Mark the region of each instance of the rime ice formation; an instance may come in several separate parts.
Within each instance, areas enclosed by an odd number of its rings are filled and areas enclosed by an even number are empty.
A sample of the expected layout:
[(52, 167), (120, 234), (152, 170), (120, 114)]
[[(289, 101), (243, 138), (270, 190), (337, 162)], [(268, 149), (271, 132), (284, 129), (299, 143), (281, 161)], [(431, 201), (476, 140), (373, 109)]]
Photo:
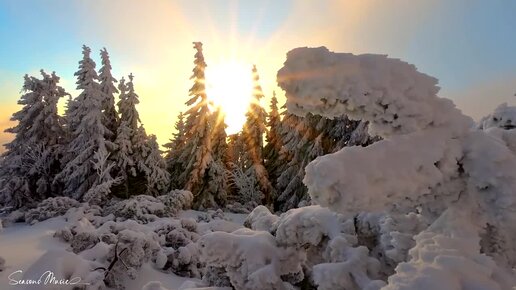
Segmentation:
[[(511, 140), (489, 131), (475, 130), (472, 119), (462, 114), (451, 101), (437, 96), (437, 80), (417, 71), (414, 66), (397, 59), (390, 59), (383, 55), (334, 53), (323, 47), (315, 48), (298, 48), (289, 52), (283, 68), (278, 73), (278, 84), (286, 91), (287, 109), (300, 116), (310, 112), (329, 117), (345, 115), (353, 119), (369, 121), (370, 132), (385, 139), (366, 147), (347, 147), (335, 153), (319, 157), (307, 166), (304, 181), (313, 200), (323, 206), (347, 215), (356, 214), (362, 211), (377, 212), (383, 211), (400, 212), (417, 209), (432, 221), (439, 217), (430, 228), (416, 236), (416, 247), (411, 250), (408, 264), (400, 264), (394, 277), (399, 277), (409, 270), (412, 280), (436, 279), (441, 281), (432, 288), (455, 287), (459, 289), (474, 289), (474, 284), (468, 283), (468, 277), (474, 277), (477, 269), (469, 263), (472, 259), (487, 269), (505, 269), (509, 278), (500, 279), (488, 274), (477, 279), (488, 289), (509, 289), (516, 284), (516, 275), (512, 269), (516, 264), (516, 247), (513, 242), (516, 237), (516, 159)], [(485, 120), (483, 128), (495, 126), (506, 129), (511, 116), (509, 108), (502, 106), (493, 114), (499, 123)], [(419, 289), (428, 283), (414, 283), (391, 277), (387, 289)], [(440, 279), (446, 272), (447, 262), (457, 266), (464, 265), (464, 270), (456, 271), (453, 279)], [(476, 216), (476, 220), (456, 218), (455, 210)], [(473, 238), (481, 245), (473, 248), (470, 244)], [(454, 252), (455, 258), (448, 258), (448, 249)], [(443, 235), (452, 237), (450, 241), (445, 243)], [(404, 265), (415, 265), (423, 270), (414, 269)], [(426, 250), (428, 242), (436, 245)], [(435, 253), (429, 256), (425, 253), (430, 249)], [(468, 226), (472, 227), (470, 231), (460, 230)]]

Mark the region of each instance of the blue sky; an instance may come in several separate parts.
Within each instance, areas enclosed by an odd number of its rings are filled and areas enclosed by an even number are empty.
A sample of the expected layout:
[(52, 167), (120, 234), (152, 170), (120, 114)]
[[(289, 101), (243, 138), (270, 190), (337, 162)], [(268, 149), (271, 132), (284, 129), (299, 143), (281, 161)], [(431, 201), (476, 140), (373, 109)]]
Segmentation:
[[(7, 119), (15, 111), (23, 74), (35, 74), (41, 68), (56, 72), (62, 77), (65, 88), (74, 94), (74, 73), (81, 55), (81, 46), (86, 43), (96, 52), (105, 46), (111, 53), (115, 76), (120, 77), (131, 72), (135, 74), (136, 87), (141, 97), (140, 112), (148, 131), (157, 134), (160, 142), (164, 143), (171, 133), (173, 124), (186, 99), (193, 56), (191, 41), (204, 41), (207, 64), (233, 59), (257, 64), (263, 80), (267, 98), (274, 89), (282, 96), (275, 84), (275, 73), (281, 67), (286, 51), (299, 46), (326, 46), (331, 50), (344, 52), (388, 54), (415, 64), (421, 71), (438, 78), (442, 88), (440, 95), (452, 99), (465, 113), (477, 118), (488, 113), (501, 102), (514, 103), (516, 90), (516, 1), (506, 0), (481, 1), (477, 0), (423, 1), (396, 0), (390, 1), (371, 0), (353, 1), (324, 0), (320, 1), (263, 1), (183, 0), (179, 1), (95, 0), (86, 1), (70, 0), (0, 0), (0, 130), (9, 125)], [(0, 142), (9, 139), (8, 135), (0, 134)]]

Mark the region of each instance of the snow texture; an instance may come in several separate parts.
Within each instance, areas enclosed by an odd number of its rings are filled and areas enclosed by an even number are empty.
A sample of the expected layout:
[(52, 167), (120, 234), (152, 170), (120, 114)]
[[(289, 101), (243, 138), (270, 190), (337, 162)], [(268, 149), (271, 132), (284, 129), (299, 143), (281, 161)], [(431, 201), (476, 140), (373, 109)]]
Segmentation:
[[(386, 211), (393, 215), (416, 211), (423, 216), (410, 218), (402, 236), (391, 230), (388, 221), (384, 219), (379, 250), (388, 255), (384, 263), (393, 265), (404, 260), (407, 249), (412, 246), (410, 236), (424, 229), (426, 222), (432, 226), (415, 237), (415, 247), (410, 251), (411, 261), (397, 266), (395, 275), (389, 278), (386, 289), (483, 289), (510, 289), (513, 283), (516, 252), (513, 241), (516, 237), (516, 196), (514, 192), (516, 176), (516, 157), (511, 129), (513, 109), (503, 105), (489, 118), (483, 120), (481, 130), (475, 129), (471, 118), (463, 115), (450, 100), (438, 97), (437, 80), (417, 71), (413, 65), (381, 55), (334, 53), (321, 48), (298, 48), (289, 52), (284, 66), (278, 73), (278, 83), (286, 92), (288, 110), (301, 116), (310, 112), (329, 117), (346, 115), (350, 118), (369, 122), (369, 131), (385, 139), (366, 147), (347, 147), (335, 153), (317, 158), (307, 166), (304, 181), (312, 198), (316, 203), (350, 217), (364, 211), (378, 213)], [(360, 287), (380, 287), (378, 283), (371, 280), (354, 277)], [(330, 282), (329, 276), (319, 276), (314, 272), (315, 281)], [(457, 212), (475, 218), (457, 218)], [(349, 281), (335, 282), (345, 288)], [(315, 239), (319, 236), (316, 230), (310, 237)]]

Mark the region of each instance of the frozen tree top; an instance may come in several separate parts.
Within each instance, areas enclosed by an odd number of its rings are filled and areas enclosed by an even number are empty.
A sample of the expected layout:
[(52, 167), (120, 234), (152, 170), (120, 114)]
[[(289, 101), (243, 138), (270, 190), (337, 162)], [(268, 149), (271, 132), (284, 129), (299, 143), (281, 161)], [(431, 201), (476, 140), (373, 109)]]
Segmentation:
[(417, 71), (415, 66), (397, 59), (388, 58), (386, 55), (338, 53), (330, 52), (326, 47), (312, 48), (303, 47), (290, 50), (283, 68), (278, 72), (278, 84), (285, 90), (287, 98), (287, 107), (289, 111), (301, 116), (309, 112), (315, 113), (331, 118), (345, 114), (351, 118), (371, 121), (371, 132), (383, 136), (407, 133), (430, 127), (450, 126), (454, 132), (460, 132), (472, 126), (472, 119), (461, 114), (450, 100), (437, 97), (438, 90), (437, 79)]
[(508, 130), (516, 128), (516, 106), (508, 106), (507, 103), (503, 103), (496, 108), (493, 113), (483, 118), (479, 123), (479, 127), (482, 129), (486, 129), (496, 127)]

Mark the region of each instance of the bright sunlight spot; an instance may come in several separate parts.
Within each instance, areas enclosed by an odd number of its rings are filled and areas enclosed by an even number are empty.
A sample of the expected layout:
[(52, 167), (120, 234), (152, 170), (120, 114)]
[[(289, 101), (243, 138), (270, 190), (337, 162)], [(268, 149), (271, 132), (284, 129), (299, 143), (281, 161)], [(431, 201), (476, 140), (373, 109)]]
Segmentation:
[(226, 130), (227, 134), (234, 134), (241, 130), (246, 118), (245, 116), (252, 97), (253, 84), (252, 81), (252, 66), (247, 64), (236, 62), (226, 62), (222, 63), (208, 65), (206, 72), (206, 87), (208, 99), (216, 105), (221, 107), (225, 114), (225, 121), (228, 126)]

